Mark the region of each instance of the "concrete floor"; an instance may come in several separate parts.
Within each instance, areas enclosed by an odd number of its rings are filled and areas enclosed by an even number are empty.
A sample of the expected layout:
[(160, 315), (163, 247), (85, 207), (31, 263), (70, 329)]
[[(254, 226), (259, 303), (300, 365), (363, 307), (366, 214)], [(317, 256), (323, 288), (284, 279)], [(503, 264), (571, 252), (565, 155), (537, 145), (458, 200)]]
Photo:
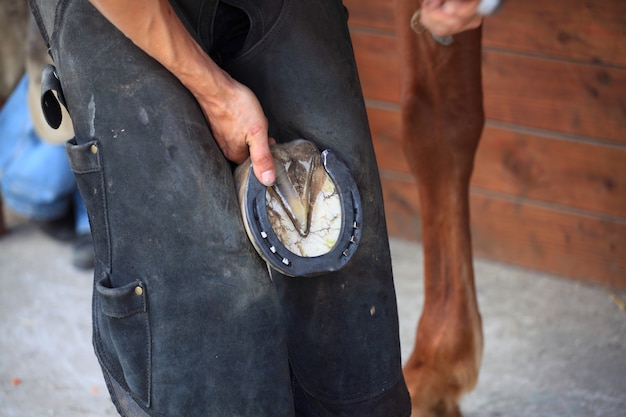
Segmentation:
[[(480, 380), (476, 389), (463, 400), (464, 417), (549, 417), (626, 416), (626, 313), (623, 303), (625, 294), (477, 259), (475, 266), (486, 343)], [(50, 240), (33, 224), (17, 221), (12, 223), (10, 233), (0, 240), (0, 417), (60, 416), (65, 417), (112, 417), (117, 415), (110, 401), (91, 347), (90, 318), (91, 274), (75, 270), (70, 264), (70, 245)], [(421, 249), (418, 244), (393, 240), (392, 247), (400, 312), (402, 349), (405, 358), (410, 351), (422, 301), (421, 268)]]

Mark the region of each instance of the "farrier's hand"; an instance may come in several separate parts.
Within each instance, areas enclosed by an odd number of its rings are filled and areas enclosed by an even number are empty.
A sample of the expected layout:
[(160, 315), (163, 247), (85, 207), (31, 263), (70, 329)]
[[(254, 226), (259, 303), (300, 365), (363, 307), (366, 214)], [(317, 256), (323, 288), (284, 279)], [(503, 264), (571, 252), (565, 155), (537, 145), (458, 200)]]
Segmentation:
[(274, 142), (273, 138), (268, 138), (268, 121), (256, 96), (250, 89), (233, 79), (227, 73), (223, 72), (217, 78), (217, 88), (203, 91), (199, 90), (192, 91), (199, 103), (210, 125), (216, 141), (226, 158), (236, 163), (241, 163), (250, 155), (254, 172), (259, 181), (265, 185), (272, 185), (275, 179), (275, 170), (269, 144)]
[(268, 138), (268, 122), (256, 97), (249, 89), (234, 80), (218, 66), (202, 49), (191, 36), (174, 11), (168, 0), (90, 0), (93, 5), (112, 23), (139, 47), (173, 73), (192, 93), (198, 101), (211, 127), (217, 142), (226, 157), (236, 163), (243, 162), (250, 155), (255, 175), (263, 185), (271, 185), (275, 178), (275, 169), (268, 144), (274, 140)]
[(478, 7), (481, 0), (423, 0), (420, 15), (420, 20), (421, 24), (434, 34), (440, 37), (451, 35), (462, 32), (466, 30), (477, 28), (482, 22), (482, 17), (478, 12)]

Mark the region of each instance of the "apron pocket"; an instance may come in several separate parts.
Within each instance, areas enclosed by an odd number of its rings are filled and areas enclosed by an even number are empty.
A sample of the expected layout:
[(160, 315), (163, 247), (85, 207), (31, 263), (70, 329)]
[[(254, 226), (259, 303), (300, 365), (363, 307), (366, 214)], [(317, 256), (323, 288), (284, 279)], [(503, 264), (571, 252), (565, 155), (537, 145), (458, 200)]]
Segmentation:
[(96, 283), (96, 305), (99, 309), (104, 326), (108, 329), (110, 344), (116, 355), (122, 370), (125, 381), (134, 397), (146, 406), (150, 406), (151, 372), (151, 343), (145, 283), (139, 280), (131, 282), (121, 287), (111, 288), (109, 276), (106, 276)]

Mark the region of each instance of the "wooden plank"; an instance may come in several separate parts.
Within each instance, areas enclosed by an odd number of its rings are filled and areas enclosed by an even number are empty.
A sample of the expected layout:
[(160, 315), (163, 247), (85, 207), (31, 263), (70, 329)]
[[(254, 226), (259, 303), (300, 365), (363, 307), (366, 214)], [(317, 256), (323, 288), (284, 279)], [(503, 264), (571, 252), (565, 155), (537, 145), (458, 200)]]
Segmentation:
[(584, 216), (549, 208), (523, 204), (502, 199), (491, 198), (481, 195), (471, 194), (473, 239), (476, 255), (496, 259), (500, 261), (617, 288), (626, 289), (626, 223)]
[(626, 144), (626, 70), (576, 64), (560, 61), (553, 61), (486, 51), (483, 54), (483, 84), (485, 93), (484, 102), (487, 118), (499, 121), (575, 135), (601, 139)]
[(420, 241), (422, 237), (421, 221), (419, 215), (419, 198), (415, 182), (410, 176), (389, 175), (389, 174), (381, 171), (381, 178), (383, 190), (383, 194), (388, 231), (390, 236), (407, 240)]
[(343, 4), (347, 7), (349, 14), (349, 23), (351, 26), (372, 28), (385, 31), (394, 31), (394, 1), (384, 0), (344, 0)]
[[(626, 90), (626, 70), (540, 59), (485, 50), (483, 54), (483, 80), (485, 96), (484, 101), (487, 119), (562, 133), (599, 139), (621, 143), (626, 143)], [(392, 103), (399, 103), (399, 65), (393, 37), (356, 32), (353, 37), (357, 62), (365, 98)]]
[(353, 46), (361, 83), (365, 97), (392, 103), (398, 103), (400, 94), (400, 80), (399, 76), (400, 72), (399, 61), (396, 42), (393, 36), (363, 32), (352, 32), (352, 38)]
[(602, 63), (626, 68), (626, 2), (622, 0), (589, 1), (583, 0), (558, 0), (554, 1), (536, 0), (508, 1), (498, 15), (484, 19), (483, 44), (486, 48), (493, 47), (519, 52), (548, 56), (555, 58), (568, 59), (591, 63)]
[(484, 132), (477, 154), (472, 186), (508, 194), (513, 196), (548, 202), (610, 216), (622, 217), (626, 220), (626, 153), (626, 147), (607, 146), (546, 137), (494, 127), (487, 127)]
[[(474, 253), (478, 256), (567, 277), (626, 290), (626, 223), (580, 215), (548, 206), (539, 206), (473, 192), (470, 198), (472, 211), (471, 222)], [(382, 177), (388, 228), (391, 236), (418, 241), (422, 235), (419, 224), (419, 203), (416, 192), (410, 188), (416, 186), (410, 179), (384, 175)]]
[[(510, 195), (515, 197), (541, 201), (588, 211), (603, 215), (626, 218), (626, 146), (608, 146), (550, 137), (519, 131), (487, 126), (484, 131), (478, 151), (471, 186), (477, 188)], [(379, 108), (369, 105), (368, 112), (378, 163), (381, 170), (398, 174), (411, 174), (400, 143), (400, 118), (398, 110)]]
[(410, 170), (401, 145), (400, 139), (401, 131), (400, 114), (398, 109), (385, 109), (369, 105), (367, 107), (368, 117), (379, 168), (383, 170), (399, 172), (400, 173), (409, 174)]

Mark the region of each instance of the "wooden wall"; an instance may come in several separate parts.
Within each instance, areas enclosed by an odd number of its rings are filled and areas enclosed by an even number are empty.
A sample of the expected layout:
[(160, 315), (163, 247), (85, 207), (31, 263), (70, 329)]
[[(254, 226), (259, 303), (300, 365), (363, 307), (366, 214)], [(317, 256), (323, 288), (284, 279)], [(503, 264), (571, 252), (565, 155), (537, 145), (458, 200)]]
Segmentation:
[[(475, 255), (588, 282), (626, 289), (626, 0), (585, 1), (581, 0), (508, 0), (499, 15), (485, 18), (483, 37), (483, 79), (487, 122), (478, 152), (471, 190), (472, 229)], [(419, 204), (416, 189), (405, 160), (399, 157), (399, 67), (394, 28), (393, 0), (344, 0), (350, 12), (350, 26), (383, 183), (389, 229), (392, 236), (413, 240), (420, 239)]]
[(29, 10), (27, 0), (0, 0), (0, 37), (3, 41), (0, 41), (0, 110), (8, 97), (11, 93), (24, 72), (26, 53), (26, 46), (25, 42), (28, 24)]

